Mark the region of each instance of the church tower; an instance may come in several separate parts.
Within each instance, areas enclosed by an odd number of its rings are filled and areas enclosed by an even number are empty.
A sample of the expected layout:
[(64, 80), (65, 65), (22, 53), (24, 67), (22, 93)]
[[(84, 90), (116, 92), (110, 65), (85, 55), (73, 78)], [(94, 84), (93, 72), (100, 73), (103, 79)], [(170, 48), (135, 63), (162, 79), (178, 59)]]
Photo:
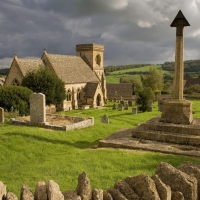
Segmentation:
[(82, 57), (85, 61), (96, 74), (99, 78), (101, 80), (102, 75), (104, 72), (104, 46), (99, 44), (78, 44), (80, 45), (76, 45), (76, 55)]
[(101, 85), (103, 93), (104, 93), (104, 99), (108, 98), (107, 97), (106, 84), (106, 80), (104, 72), (104, 45), (98, 44), (94, 44), (94, 43), (92, 44), (80, 44), (76, 45), (76, 55), (81, 57), (90, 67), (96, 74), (100, 81), (100, 85)]

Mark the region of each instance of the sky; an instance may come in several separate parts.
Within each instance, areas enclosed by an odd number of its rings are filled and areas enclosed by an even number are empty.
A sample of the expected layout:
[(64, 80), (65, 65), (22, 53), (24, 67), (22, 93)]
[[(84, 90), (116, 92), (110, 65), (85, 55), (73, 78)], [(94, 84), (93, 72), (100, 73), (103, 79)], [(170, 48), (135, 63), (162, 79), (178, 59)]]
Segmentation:
[(147, 63), (156, 64), (161, 64), (167, 61), (175, 61), (175, 53), (176, 29), (169, 26), (177, 14), (179, 10), (181, 10), (191, 26), (184, 28), (184, 60), (200, 59), (200, 0), (0, 0), (0, 68), (10, 67), (12, 61), (15, 53), (19, 58), (34, 57), (41, 57), (45, 47), (48, 53), (71, 55), (76, 55), (75, 48), (76, 44), (80, 44), (95, 43), (104, 45), (105, 50), (104, 55), (104, 66), (112, 65), (143, 64)]

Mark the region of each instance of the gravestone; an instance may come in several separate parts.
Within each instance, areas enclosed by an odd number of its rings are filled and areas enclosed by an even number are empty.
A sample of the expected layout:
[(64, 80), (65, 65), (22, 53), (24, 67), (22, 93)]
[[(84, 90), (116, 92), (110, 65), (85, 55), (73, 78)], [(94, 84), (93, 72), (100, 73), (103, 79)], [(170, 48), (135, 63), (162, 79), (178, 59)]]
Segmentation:
[(45, 105), (46, 107), (46, 99), (44, 94), (40, 93), (34, 93), (30, 95), (30, 122), (39, 123), (45, 123), (46, 121), (46, 110)]
[(147, 103), (148, 107), (152, 107), (153, 106), (153, 102), (150, 98)]
[(120, 97), (120, 101), (124, 100), (123, 99), (121, 95)]
[(124, 107), (124, 101), (122, 100), (120, 100), (120, 105), (121, 103)]
[(132, 114), (137, 114), (137, 108), (132, 108)]
[(133, 106), (133, 104), (131, 100), (128, 101), (128, 106), (131, 107)]
[(4, 123), (4, 109), (0, 107), (0, 123)]
[(122, 104), (118, 104), (118, 111), (122, 111), (123, 105)]
[(112, 110), (116, 110), (116, 104), (113, 104), (112, 109)]
[(153, 108), (152, 106), (148, 106), (147, 108), (147, 112), (152, 112)]
[(127, 102), (124, 102), (124, 110), (128, 110), (128, 106), (129, 107)]
[(103, 115), (101, 119), (101, 122), (107, 124), (109, 124), (109, 119), (107, 115)]

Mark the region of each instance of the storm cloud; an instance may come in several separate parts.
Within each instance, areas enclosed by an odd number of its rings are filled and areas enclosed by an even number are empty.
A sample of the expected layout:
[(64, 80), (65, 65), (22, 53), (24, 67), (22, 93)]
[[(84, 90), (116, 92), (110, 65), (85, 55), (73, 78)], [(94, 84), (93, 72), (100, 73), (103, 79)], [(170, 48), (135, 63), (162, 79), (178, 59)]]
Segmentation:
[(200, 26), (198, 20), (200, 16), (200, 0), (144, 0), (140, 1), (136, 0), (103, 0), (99, 1), (95, 0), (8, 0), (0, 0), (1, 5), (0, 10), (0, 68), (9, 67), (15, 52), (19, 58), (24, 57), (41, 57), (44, 47), (46, 48), (48, 53), (64, 54), (75, 55), (75, 48), (76, 44), (92, 43), (99, 43), (105, 45), (105, 65), (115, 65), (141, 63), (161, 63), (174, 60), (175, 44), (175, 29), (169, 26), (180, 9), (189, 22), (191, 26), (184, 29), (185, 43), (185, 60), (192, 59), (200, 59), (200, 53), (199, 49), (200, 39)]

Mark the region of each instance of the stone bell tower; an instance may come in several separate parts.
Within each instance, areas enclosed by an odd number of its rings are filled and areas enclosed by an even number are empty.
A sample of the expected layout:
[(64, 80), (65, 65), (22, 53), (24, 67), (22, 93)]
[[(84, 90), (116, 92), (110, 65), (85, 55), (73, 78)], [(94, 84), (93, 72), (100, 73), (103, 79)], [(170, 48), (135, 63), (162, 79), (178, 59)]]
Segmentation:
[(101, 81), (102, 77), (102, 74), (104, 74), (104, 46), (99, 44), (94, 44), (94, 43), (92, 44), (80, 44), (76, 45), (76, 55), (82, 57), (84, 60), (96, 74), (99, 78)]
[(94, 44), (80, 44), (76, 45), (76, 55), (81, 57), (90, 67), (96, 74), (99, 79), (99, 83), (102, 89), (104, 101), (107, 99), (106, 80), (106, 78), (104, 72), (104, 45), (98, 44)]

